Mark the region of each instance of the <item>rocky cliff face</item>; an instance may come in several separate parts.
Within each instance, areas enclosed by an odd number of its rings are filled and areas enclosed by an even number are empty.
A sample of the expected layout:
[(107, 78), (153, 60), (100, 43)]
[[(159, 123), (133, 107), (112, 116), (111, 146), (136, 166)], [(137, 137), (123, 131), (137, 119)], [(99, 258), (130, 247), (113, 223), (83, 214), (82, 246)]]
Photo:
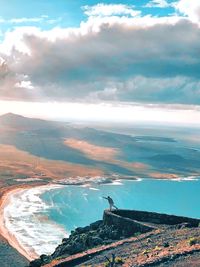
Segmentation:
[(186, 225), (186, 223), (188, 227), (197, 227), (199, 223), (199, 220), (176, 216), (147, 212), (122, 210), (118, 210), (111, 212), (107, 210), (104, 213), (103, 220), (98, 221), (89, 225), (90, 226), (76, 228), (71, 234), (68, 238), (63, 239), (61, 244), (56, 248), (54, 253), (49, 256), (45, 255), (41, 255), (40, 259), (38, 259), (30, 263), (30, 267), (39, 267), (46, 264), (50, 262), (54, 259), (60, 258), (64, 258), (87, 250), (98, 246), (107, 245), (114, 242), (128, 237), (140, 235), (142, 233), (144, 233), (158, 229), (167, 229), (171, 226), (176, 227), (176, 225), (181, 224), (181, 227)]
[(114, 217), (113, 222), (111, 219), (113, 214), (105, 210), (103, 220), (98, 221), (93, 223), (88, 226), (84, 227), (79, 227), (74, 230), (68, 238), (63, 239), (61, 244), (56, 248), (54, 253), (51, 256), (43, 255), (38, 259), (30, 263), (30, 267), (36, 267), (41, 266), (59, 257), (66, 257), (86, 250), (97, 246), (109, 244), (117, 240), (123, 239), (127, 237), (131, 236), (135, 234), (137, 235), (142, 232), (146, 232), (152, 229), (144, 226), (139, 228), (136, 222), (135, 224), (135, 228), (133, 223), (131, 219), (118, 220)]
[[(106, 225), (102, 219), (85, 227), (80, 227), (75, 229), (68, 238), (63, 239), (61, 244), (56, 248), (54, 253), (51, 256), (43, 255), (38, 259), (30, 263), (30, 267), (38, 267), (50, 262), (54, 259), (61, 257), (66, 257), (86, 250), (94, 247), (102, 245), (106, 245), (113, 242), (117, 240), (123, 239), (129, 236), (130, 232), (125, 229), (120, 229), (114, 225)], [(134, 232), (131, 233), (134, 234)]]

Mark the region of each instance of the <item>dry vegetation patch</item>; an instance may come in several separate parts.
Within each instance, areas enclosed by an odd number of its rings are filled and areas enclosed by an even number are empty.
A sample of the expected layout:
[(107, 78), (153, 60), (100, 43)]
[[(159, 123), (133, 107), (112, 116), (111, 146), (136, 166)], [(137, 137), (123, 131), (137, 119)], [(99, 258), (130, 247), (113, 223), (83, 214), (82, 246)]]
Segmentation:
[(72, 148), (80, 151), (86, 155), (88, 157), (92, 159), (100, 160), (104, 160), (104, 161), (113, 159), (117, 156), (119, 152), (118, 149), (110, 147), (108, 147), (98, 146), (90, 143), (83, 140), (73, 139), (74, 138), (69, 138), (64, 141), (64, 144)]
[(37, 157), (32, 155), (27, 152), (19, 150), (13, 146), (5, 145), (0, 145), (0, 176), (4, 178), (4, 179), (12, 177), (20, 178), (18, 177), (27, 178), (33, 177), (37, 178), (40, 177), (44, 179), (46, 177), (54, 179), (60, 179), (77, 176), (88, 176), (86, 175), (92, 176), (103, 175), (102, 171), (100, 170), (78, 164), (74, 164), (62, 161), (49, 160), (42, 158)]

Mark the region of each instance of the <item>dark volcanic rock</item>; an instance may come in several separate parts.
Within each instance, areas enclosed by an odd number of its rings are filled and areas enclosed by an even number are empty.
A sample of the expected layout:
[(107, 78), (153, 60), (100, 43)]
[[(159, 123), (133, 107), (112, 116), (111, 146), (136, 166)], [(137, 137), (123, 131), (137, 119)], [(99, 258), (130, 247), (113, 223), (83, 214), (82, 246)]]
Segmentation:
[(104, 225), (103, 221), (98, 221), (94, 223), (93, 222), (90, 226), (84, 227), (79, 227), (74, 230), (68, 238), (64, 238), (61, 245), (58, 246), (55, 251), (52, 255), (52, 258), (58, 258), (56, 257), (66, 256), (81, 252), (86, 250), (100, 245), (107, 244), (117, 239), (121, 239), (122, 235), (121, 234), (114, 226), (110, 226)]
[[(196, 219), (189, 218), (171, 215), (140, 211), (128, 210), (116, 210), (112, 211), (106, 210), (104, 212), (103, 220), (90, 224), (90, 226), (83, 227), (79, 227), (72, 231), (70, 237), (62, 239), (62, 244), (57, 247), (54, 253), (50, 256), (42, 255), (39, 260), (37, 260), (31, 263), (30, 267), (37, 267), (45, 264), (56, 258), (62, 258), (67, 257), (74, 254), (82, 252), (95, 247), (103, 245), (107, 245), (114, 242), (114, 241), (119, 240), (136, 235), (147, 232), (156, 230), (171, 231), (177, 231), (177, 229), (188, 229), (191, 227), (198, 227), (200, 220)], [(167, 239), (166, 241), (161, 244), (163, 248), (169, 247), (169, 243)], [(161, 237), (158, 234), (157, 238)], [(148, 240), (145, 242), (149, 244)]]
[(35, 260), (29, 263), (31, 264), (28, 266), (33, 267), (39, 267), (43, 264), (42, 263), (41, 259), (37, 259)]
[(89, 228), (93, 230), (97, 230), (101, 225), (102, 224), (102, 220), (98, 220), (100, 221), (97, 221), (93, 223), (91, 223)]
[(46, 264), (50, 263), (52, 259), (51, 256), (46, 255), (42, 254), (44, 255), (41, 255), (39, 259), (33, 260), (35, 261), (30, 262), (30, 265), (28, 266), (33, 267), (39, 267), (45, 264)]
[(107, 225), (101, 220), (93, 223), (89, 226), (83, 227), (79, 227), (72, 231), (70, 237), (62, 239), (62, 244), (57, 247), (54, 252), (51, 256), (42, 255), (38, 260), (31, 262), (30, 267), (36, 267), (41, 266), (49, 262), (53, 259), (60, 257), (64, 257), (72, 255), (100, 245), (106, 245), (115, 241), (122, 239), (130, 233), (126, 233), (125, 228), (124, 231), (119, 230), (117, 226), (111, 225)]

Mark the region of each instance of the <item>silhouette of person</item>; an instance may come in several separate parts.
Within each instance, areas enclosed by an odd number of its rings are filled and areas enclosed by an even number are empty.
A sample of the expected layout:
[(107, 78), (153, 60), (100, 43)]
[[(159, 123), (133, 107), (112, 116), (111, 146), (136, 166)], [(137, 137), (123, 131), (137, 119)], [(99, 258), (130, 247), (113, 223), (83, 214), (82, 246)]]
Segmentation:
[(109, 196), (107, 197), (102, 197), (107, 200), (108, 200), (108, 201), (110, 208), (110, 212), (114, 206), (115, 209), (119, 209), (114, 205), (114, 203), (113, 199)]

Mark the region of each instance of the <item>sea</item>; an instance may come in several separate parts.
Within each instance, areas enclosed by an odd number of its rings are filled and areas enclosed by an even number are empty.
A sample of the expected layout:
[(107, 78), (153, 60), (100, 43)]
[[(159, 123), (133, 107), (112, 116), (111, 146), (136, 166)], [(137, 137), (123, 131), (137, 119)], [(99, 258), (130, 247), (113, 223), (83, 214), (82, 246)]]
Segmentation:
[(4, 210), (5, 224), (8, 229), (17, 239), (20, 244), (29, 252), (35, 251), (38, 255), (45, 254), (51, 254), (55, 249), (57, 245), (61, 243), (62, 239), (68, 237), (71, 231), (78, 227), (82, 227), (102, 218), (104, 209), (108, 208), (108, 202), (102, 197), (107, 196), (112, 197), (117, 207), (121, 209), (131, 209), (164, 213), (191, 217), (196, 218), (200, 218), (200, 210), (199, 206), (200, 200), (200, 178), (192, 177), (190, 177), (173, 180), (142, 179), (134, 180), (118, 180), (108, 184), (89, 184), (81, 186), (75, 185), (52, 185), (23, 190), (12, 195), (8, 204)]

